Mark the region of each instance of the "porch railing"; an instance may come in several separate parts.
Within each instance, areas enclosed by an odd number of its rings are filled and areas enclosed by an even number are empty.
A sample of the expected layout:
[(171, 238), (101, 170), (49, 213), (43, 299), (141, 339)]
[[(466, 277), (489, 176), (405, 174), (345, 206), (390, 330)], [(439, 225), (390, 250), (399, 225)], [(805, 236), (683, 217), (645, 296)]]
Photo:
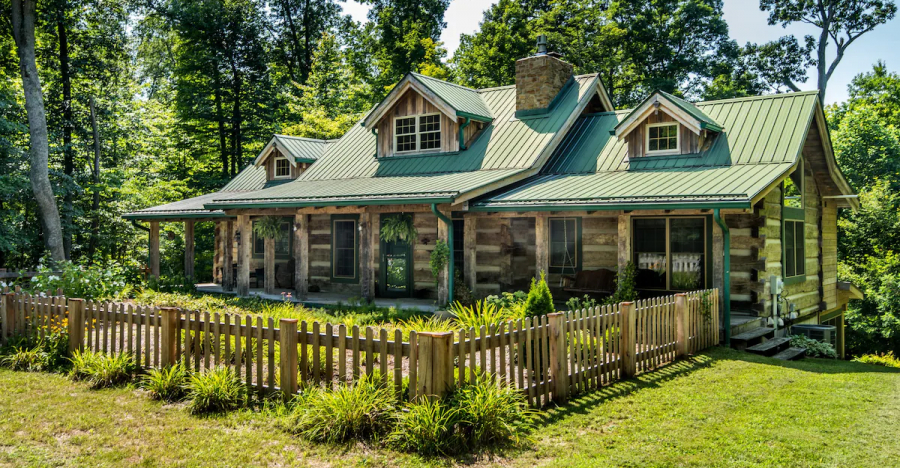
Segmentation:
[(522, 391), (531, 405), (540, 406), (657, 368), (678, 358), (719, 344), (719, 303), (717, 290), (704, 290), (633, 302), (554, 314), (450, 332), (424, 332), (280, 319), (215, 312), (139, 306), (123, 303), (86, 301), (55, 295), (3, 294), (0, 324), (4, 343), (17, 335), (41, 339), (51, 332), (66, 330), (70, 351), (85, 349), (114, 354), (130, 352), (142, 368), (157, 368), (180, 363), (197, 372), (223, 365), (232, 368), (248, 386), (261, 394), (280, 392), (293, 396), (302, 385), (330, 386), (355, 382), (364, 375), (382, 379), (400, 399), (413, 400), (422, 395), (441, 395), (455, 385), (464, 385), (485, 373)]

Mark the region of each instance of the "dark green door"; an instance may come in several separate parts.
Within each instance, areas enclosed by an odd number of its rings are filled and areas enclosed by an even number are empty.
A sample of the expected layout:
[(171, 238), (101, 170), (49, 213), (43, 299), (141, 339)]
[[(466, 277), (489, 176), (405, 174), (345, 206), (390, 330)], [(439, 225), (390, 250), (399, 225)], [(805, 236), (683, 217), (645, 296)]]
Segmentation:
[[(413, 262), (411, 245), (407, 242), (400, 241), (388, 242), (381, 240), (380, 245), (380, 296), (385, 297), (412, 297), (412, 280)], [(382, 220), (390, 216), (397, 216), (382, 214)]]

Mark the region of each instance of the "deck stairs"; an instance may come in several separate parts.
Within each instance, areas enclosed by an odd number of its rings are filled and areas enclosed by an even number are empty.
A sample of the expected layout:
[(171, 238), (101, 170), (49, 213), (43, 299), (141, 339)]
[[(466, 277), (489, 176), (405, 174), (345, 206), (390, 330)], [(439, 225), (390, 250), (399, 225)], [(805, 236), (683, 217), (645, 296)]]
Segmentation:
[(734, 349), (748, 352), (781, 360), (797, 360), (801, 359), (806, 355), (806, 348), (790, 347), (790, 338), (786, 337), (776, 337), (776, 332), (774, 328), (759, 326), (758, 327), (746, 329), (738, 334), (732, 335), (731, 340), (731, 345)]

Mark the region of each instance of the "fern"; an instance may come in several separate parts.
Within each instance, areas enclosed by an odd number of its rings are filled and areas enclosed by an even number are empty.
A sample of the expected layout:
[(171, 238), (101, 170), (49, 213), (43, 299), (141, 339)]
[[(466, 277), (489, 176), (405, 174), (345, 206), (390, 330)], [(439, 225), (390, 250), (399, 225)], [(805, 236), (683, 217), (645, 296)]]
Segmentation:
[(381, 239), (388, 243), (400, 241), (409, 242), (410, 244), (415, 243), (418, 233), (413, 222), (413, 218), (411, 214), (399, 214), (399, 215), (387, 217), (382, 220), (382, 224), (380, 234)]
[(260, 237), (266, 239), (276, 239), (281, 236), (282, 230), (281, 232), (282, 219), (275, 216), (266, 216), (253, 223), (253, 231)]

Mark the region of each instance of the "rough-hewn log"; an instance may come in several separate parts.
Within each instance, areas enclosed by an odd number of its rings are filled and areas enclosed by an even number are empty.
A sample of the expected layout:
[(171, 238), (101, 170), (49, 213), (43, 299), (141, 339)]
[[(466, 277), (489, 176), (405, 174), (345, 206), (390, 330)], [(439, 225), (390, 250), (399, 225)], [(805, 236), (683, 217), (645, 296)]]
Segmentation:
[(275, 238), (264, 238), (264, 289), (266, 294), (273, 294), (275, 291)]
[(549, 273), (549, 239), (547, 230), (548, 226), (548, 220), (546, 216), (542, 215), (535, 216), (535, 265), (536, 269), (535, 274), (538, 278), (542, 273)]
[(310, 238), (308, 226), (308, 215), (297, 213), (294, 216), (293, 234), (294, 238), (294, 252), (293, 252), (295, 263), (294, 282), (295, 296), (301, 300), (306, 300), (309, 287), (309, 244)]
[(149, 259), (150, 275), (159, 279), (160, 273), (160, 255), (159, 222), (152, 221), (150, 222), (149, 243)]
[(194, 276), (195, 253), (194, 230), (195, 224), (193, 220), (186, 220), (184, 230), (185, 253), (184, 260), (184, 272), (185, 278), (193, 280)]
[(474, 292), (477, 283), (476, 278), (477, 257), (476, 252), (476, 241), (477, 235), (478, 217), (472, 217), (466, 216), (464, 223), (464, 263), (465, 267), (464, 278), (469, 289)]
[(359, 234), (358, 238), (359, 246), (360, 291), (361, 297), (368, 302), (374, 299), (374, 292), (372, 287), (374, 275), (374, 267), (370, 261), (372, 247), (370, 234), (372, 213), (361, 213), (359, 219)]
[(240, 240), (238, 244), (238, 266), (237, 289), (237, 295), (241, 297), (245, 297), (249, 295), (249, 285), (250, 267), (252, 240), (252, 232), (251, 223), (249, 215), (240, 215), (237, 217), (238, 233), (240, 236)]
[(223, 291), (232, 291), (234, 286), (233, 254), (234, 242), (234, 223), (231, 219), (223, 223), (224, 229), (224, 235), (222, 236), (224, 241), (223, 250)]

